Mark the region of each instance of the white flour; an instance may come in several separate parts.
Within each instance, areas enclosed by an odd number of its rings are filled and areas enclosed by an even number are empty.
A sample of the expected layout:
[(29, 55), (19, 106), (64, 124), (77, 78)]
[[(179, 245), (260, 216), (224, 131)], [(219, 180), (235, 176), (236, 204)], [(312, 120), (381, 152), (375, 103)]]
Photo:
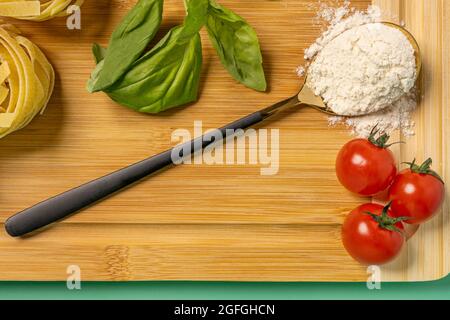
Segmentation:
[(391, 106), (384, 110), (375, 113), (360, 117), (353, 117), (349, 118), (341, 117), (329, 117), (329, 124), (334, 125), (338, 123), (343, 123), (352, 129), (352, 134), (361, 137), (368, 137), (375, 125), (383, 132), (390, 133), (396, 130), (400, 129), (405, 136), (410, 136), (414, 135), (414, 128), (415, 124), (411, 117), (411, 113), (416, 109), (416, 98), (414, 94), (408, 94), (401, 98)]
[(308, 83), (317, 95), (322, 97), (327, 105), (337, 114), (351, 116), (368, 114), (384, 109), (410, 91), (414, 85), (415, 79), (415, 60), (414, 51), (408, 40), (402, 32), (398, 30), (379, 23), (372, 23), (356, 27), (346, 31), (329, 42), (316, 56), (308, 71)]
[(373, 113), (365, 116), (349, 118), (339, 117), (330, 117), (330, 125), (342, 122), (352, 128), (352, 133), (358, 136), (367, 136), (375, 125), (382, 131), (389, 133), (397, 129), (401, 129), (405, 135), (412, 135), (414, 125), (410, 115), (416, 106), (415, 97), (412, 93), (416, 75), (415, 66), (414, 50), (405, 36), (398, 30), (380, 24), (381, 14), (378, 7), (372, 6), (365, 12), (361, 12), (351, 9), (347, 0), (341, 8), (331, 8), (322, 4), (317, 16), (328, 23), (329, 27), (313, 45), (305, 51), (305, 58), (309, 61), (315, 59), (308, 71), (308, 80), (315, 93), (322, 96), (326, 102), (336, 113), (349, 115)]

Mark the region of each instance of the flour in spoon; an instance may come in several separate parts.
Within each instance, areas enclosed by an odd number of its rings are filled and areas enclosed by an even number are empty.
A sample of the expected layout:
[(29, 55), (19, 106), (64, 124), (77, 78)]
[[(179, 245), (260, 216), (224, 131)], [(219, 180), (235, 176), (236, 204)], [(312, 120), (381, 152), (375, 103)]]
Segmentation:
[(386, 108), (393, 103), (397, 101), (404, 95), (411, 91), (415, 83), (416, 69), (414, 50), (405, 35), (399, 30), (380, 23), (371, 23), (350, 29), (338, 36), (325, 46), (318, 54), (308, 70), (308, 81), (315, 94), (321, 96), (326, 104), (337, 114), (350, 116), (367, 114), (379, 111)]
[(414, 123), (411, 119), (411, 115), (416, 105), (414, 91), (416, 72), (414, 50), (405, 35), (397, 29), (380, 24), (382, 14), (377, 6), (370, 6), (367, 11), (361, 12), (350, 8), (349, 2), (345, 1), (344, 6), (337, 8), (332, 8), (322, 5), (317, 15), (320, 19), (328, 24), (328, 28), (316, 42), (305, 51), (305, 60), (314, 62), (308, 67), (308, 80), (315, 93), (322, 96), (327, 104), (338, 114), (351, 115), (371, 114), (362, 116), (349, 118), (343, 117), (330, 117), (331, 125), (341, 122), (352, 128), (352, 133), (358, 136), (367, 136), (376, 124), (381, 131), (389, 133), (400, 128), (406, 136), (414, 134)]

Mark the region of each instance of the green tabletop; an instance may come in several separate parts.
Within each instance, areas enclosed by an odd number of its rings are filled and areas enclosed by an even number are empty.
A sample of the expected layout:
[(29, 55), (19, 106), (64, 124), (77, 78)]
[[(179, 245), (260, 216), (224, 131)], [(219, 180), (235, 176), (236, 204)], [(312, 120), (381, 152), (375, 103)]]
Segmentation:
[(68, 290), (65, 282), (0, 282), (0, 299), (161, 299), (165, 300), (178, 299), (309, 299), (431, 299), (450, 300), (450, 277), (438, 281), (414, 283), (383, 283), (380, 290), (369, 290), (365, 283), (247, 283), (225, 282), (123, 282), (119, 283), (103, 282), (85, 282), (81, 284), (81, 290)]

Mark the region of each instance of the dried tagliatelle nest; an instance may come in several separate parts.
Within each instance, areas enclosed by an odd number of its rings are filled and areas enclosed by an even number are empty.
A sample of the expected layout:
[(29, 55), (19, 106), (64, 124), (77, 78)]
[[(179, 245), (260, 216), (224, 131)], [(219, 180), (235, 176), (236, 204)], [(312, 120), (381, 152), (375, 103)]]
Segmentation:
[(26, 38), (20, 35), (20, 31), (11, 24), (2, 24), (0, 21), (0, 138), (1, 138), (28, 125), (31, 121), (38, 113), (42, 113), (47, 105), (54, 88), (55, 76), (53, 68), (43, 53), (36, 45)]
[(69, 15), (68, 9), (73, 5), (80, 7), (83, 4), (84, 0), (46, 0), (36, 1), (10, 0), (12, 1), (4, 0), (0, 0), (0, 16), (7, 17), (11, 17), (19, 19), (37, 21), (45, 21), (57, 17), (61, 17)]

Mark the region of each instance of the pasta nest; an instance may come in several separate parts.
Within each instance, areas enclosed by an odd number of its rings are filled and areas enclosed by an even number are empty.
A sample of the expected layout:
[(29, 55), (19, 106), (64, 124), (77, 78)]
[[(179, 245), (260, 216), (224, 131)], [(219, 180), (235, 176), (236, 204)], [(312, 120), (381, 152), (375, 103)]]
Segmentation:
[(39, 113), (43, 113), (48, 103), (53, 91), (55, 82), (55, 73), (53, 68), (44, 54), (35, 44), (20, 34), (19, 30), (11, 24), (2, 24), (0, 20), (0, 138), (1, 138), (28, 125), (35, 116)]
[(0, 16), (6, 16), (24, 20), (39, 21), (43, 21), (52, 19), (56, 17), (63, 17), (69, 15), (68, 9), (73, 5), (80, 7), (84, 2), (84, 0), (53, 0), (31, 1), (14, 1), (0, 0)]

